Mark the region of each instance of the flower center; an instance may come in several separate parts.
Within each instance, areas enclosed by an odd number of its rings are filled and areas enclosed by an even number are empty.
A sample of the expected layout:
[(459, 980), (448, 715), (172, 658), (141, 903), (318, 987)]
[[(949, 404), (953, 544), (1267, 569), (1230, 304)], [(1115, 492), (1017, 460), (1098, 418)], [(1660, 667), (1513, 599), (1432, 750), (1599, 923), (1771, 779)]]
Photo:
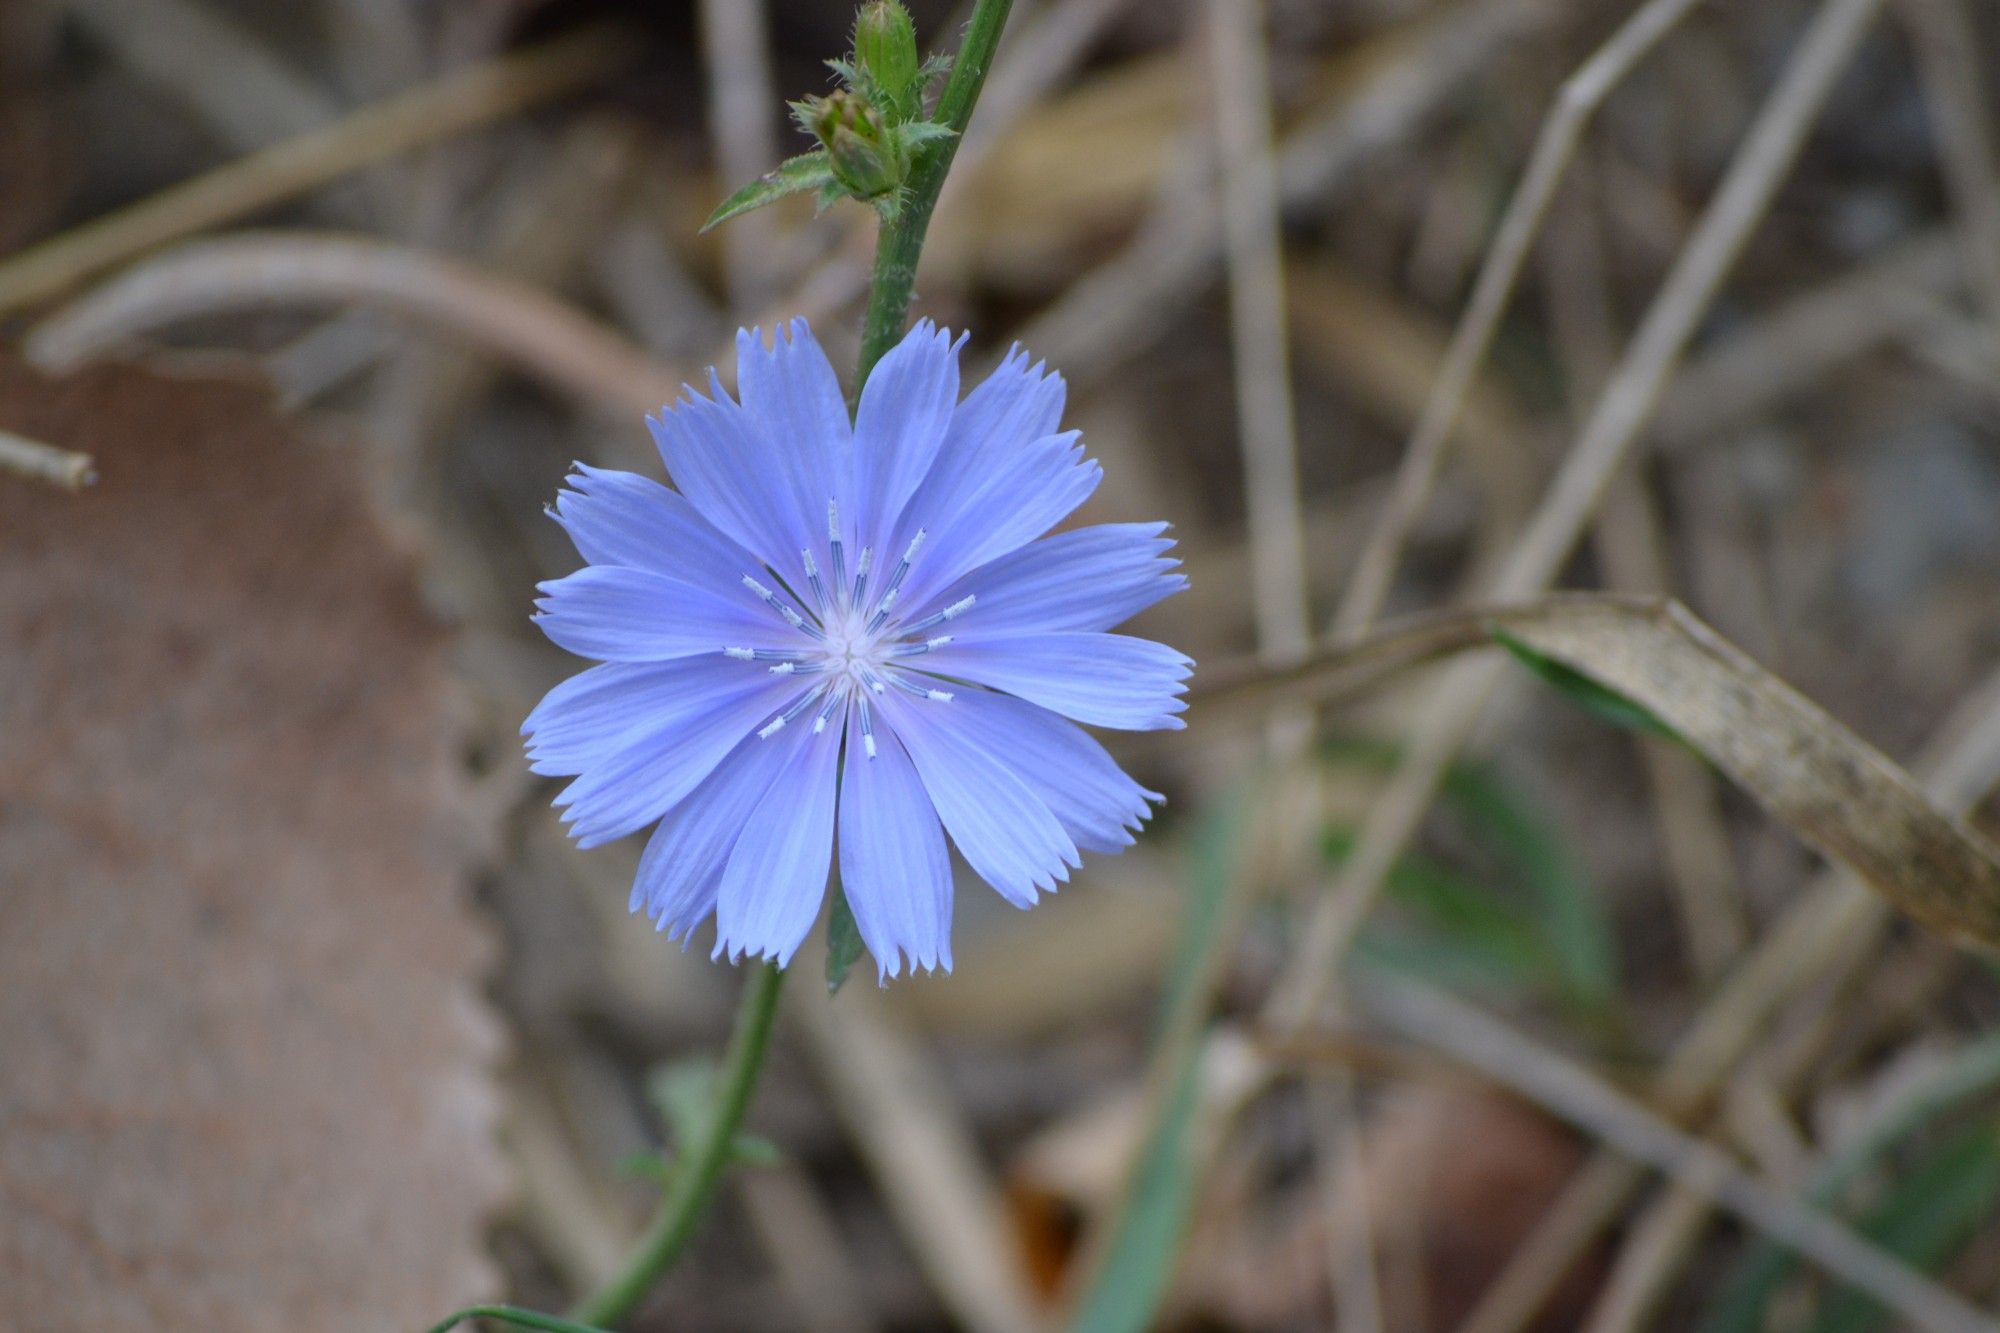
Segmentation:
[(945, 682), (913, 661), (952, 642), (949, 634), (925, 637), (929, 631), (971, 609), (976, 599), (971, 595), (913, 622), (902, 622), (895, 613), (903, 584), (927, 537), (920, 528), (877, 593), (870, 590), (873, 550), (862, 549), (850, 584), (836, 502), (828, 501), (828, 520), (831, 590), (809, 549), (799, 552), (812, 599), (799, 599), (803, 611), (748, 573), (741, 583), (809, 642), (798, 648), (776, 649), (723, 648), (724, 655), (737, 660), (768, 663), (771, 674), (816, 678), (785, 710), (757, 733), (766, 739), (819, 703), (812, 731), (822, 734), (843, 703), (857, 707), (868, 757), (876, 754), (869, 699), (893, 687), (926, 701), (950, 703), (953, 693), (937, 686)]

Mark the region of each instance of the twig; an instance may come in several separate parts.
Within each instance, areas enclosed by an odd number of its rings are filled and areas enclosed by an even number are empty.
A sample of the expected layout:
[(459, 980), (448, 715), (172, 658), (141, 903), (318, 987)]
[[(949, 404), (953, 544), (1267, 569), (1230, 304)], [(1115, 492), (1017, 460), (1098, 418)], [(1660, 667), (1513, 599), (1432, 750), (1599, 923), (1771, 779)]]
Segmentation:
[(1920, 1327), (1945, 1333), (1993, 1333), (1996, 1325), (1960, 1298), (1879, 1249), (1827, 1215), (1807, 1207), (1743, 1171), (1722, 1151), (1677, 1129), (1573, 1061), (1517, 1033), (1481, 1009), (1416, 980), (1371, 972), (1355, 980), (1354, 990), (1366, 1013), (1404, 1035), (1450, 1054), (1630, 1157), (1664, 1173), (1681, 1187), (1733, 1213), (1772, 1238), (1806, 1256)]
[(1555, 106), (1543, 124), (1520, 187), (1509, 201), (1424, 411), (1405, 449), (1389, 499), (1377, 518), (1331, 627), (1336, 639), (1358, 636), (1380, 613), (1409, 534), (1437, 481), (1447, 445), (1539, 229), (1591, 117), (1616, 86), (1700, 0), (1650, 0), (1560, 86)]
[[(700, 0), (698, 20), (708, 87), (709, 130), (714, 162), (727, 191), (770, 171), (778, 157), (772, 117), (777, 104), (770, 67), (765, 0)], [(777, 238), (776, 215), (760, 209), (740, 218), (721, 235), (731, 307), (740, 311), (760, 310), (772, 294), (774, 244)]]
[(77, 18), (125, 64), (145, 79), (167, 89), (194, 108), (230, 147), (243, 151), (261, 148), (276, 138), (311, 132), (338, 118), (338, 104), (248, 34), (206, 6), (186, 0), (153, 0), (137, 6), (122, 0), (67, 0), (63, 8)]
[(682, 379), (614, 332), (542, 292), (493, 276), (455, 260), (366, 239), (289, 232), (244, 234), (186, 245), (104, 285), (38, 327), (27, 341), (28, 356), (43, 367), (66, 368), (133, 334), (196, 316), (270, 306), (369, 304), (429, 324), (474, 343), (573, 394), (625, 415), (654, 411), (677, 395)]
[(907, 1037), (894, 1027), (871, 996), (852, 986), (833, 1003), (819, 986), (806, 986), (796, 991), (791, 1010), (812, 1037), (811, 1047), (836, 1110), (875, 1178), (913, 1253), (958, 1323), (977, 1333), (1022, 1333), (1037, 1326), (1024, 1275), (969, 1131)]
[[(1671, 269), (1557, 476), (1488, 593), (1497, 602), (1531, 597), (1547, 586), (1584, 529), (1605, 487), (1640, 435), (1683, 352), (1732, 263), (1760, 219), (1882, 0), (1827, 0), (1805, 34), (1773, 93), (1759, 112), (1693, 234)], [(1302, 1022), (1316, 1007), (1390, 868), (1413, 836), (1435, 790), (1498, 680), (1494, 664), (1474, 662), (1453, 669), (1431, 697), (1403, 761), (1364, 827), (1356, 848), (1308, 926), (1305, 938), (1272, 992), (1267, 1015), (1284, 1024)]]
[(1295, 420), (1289, 372), (1283, 271), (1262, 5), (1256, 0), (1211, 0), (1207, 7), (1213, 60), (1211, 79), (1220, 169), (1218, 184), (1228, 280), (1232, 358), (1246, 487), (1253, 598), (1260, 649), (1269, 661), (1281, 664), (1297, 661), (1310, 646)]
[(337, 124), (279, 143), (30, 247), (0, 263), (0, 313), (52, 297), (85, 278), (161, 246), (283, 202), (375, 162), (507, 116), (600, 78), (633, 58), (637, 48), (628, 33), (598, 27), (471, 68), (356, 111)]
[(1687, 364), (1664, 399), (1651, 432), (1664, 452), (1680, 452), (1711, 444), (1787, 397), (1807, 392), (1838, 365), (1935, 326), (1945, 298), (1963, 285), (1960, 252), (1953, 236), (1941, 229), (1926, 232), (1776, 308), (1743, 331), (1721, 339)]
[[(1814, 978), (1832, 975), (1861, 958), (1886, 919), (1884, 911), (1851, 874), (1830, 870), (1788, 908), (1751, 954), (1731, 972), (1668, 1057), (1654, 1081), (1650, 1100), (1678, 1119), (1690, 1117), (1705, 1103), (1777, 1009)], [(1637, 1178), (1626, 1163), (1600, 1154), (1579, 1173), (1462, 1326), (1461, 1333), (1511, 1333), (1528, 1322), (1563, 1275), (1626, 1199)], [(1917, 763), (1926, 794), (1944, 810), (1962, 814), (2000, 779), (2000, 674), (1995, 674), (1937, 729), (1927, 755)]]
[(26, 439), (8, 432), (0, 432), (0, 470), (5, 470), (73, 492), (81, 490), (96, 481), (94, 460), (91, 456)]
[(1698, 1233), (1708, 1217), (1719, 1181), (1697, 1164), (1690, 1170), (1694, 1178), (1669, 1182), (1663, 1194), (1630, 1229), (1594, 1305), (1581, 1326), (1583, 1333), (1632, 1333), (1641, 1327), (1667, 1285), (1690, 1238)]
[[(1711, 979), (1739, 953), (1747, 937), (1733, 858), (1717, 805), (1712, 773), (1681, 749), (1644, 737), (1633, 740), (1652, 794), (1668, 878), (1695, 975)], [(1574, 205), (1554, 217), (1543, 250), (1543, 290), (1550, 321), (1570, 385), (1569, 400), (1579, 415), (1609, 377), (1619, 333), (1612, 313), (1603, 250), (1592, 209)], [(1629, 469), (1613, 482), (1594, 530), (1594, 542), (1612, 588), (1627, 594), (1663, 595), (1672, 591), (1661, 520), (1641, 475)], [(1585, 167), (1571, 181), (1574, 204), (1587, 198), (1592, 175)]]
[(1961, 0), (1901, 0), (1900, 9), (1913, 39), (1945, 181), (1950, 195), (1965, 266), (1990, 321), (2000, 321), (2000, 160), (1996, 160), (1990, 109), (1992, 105), (1981, 58), (1981, 41)]
[[(1279, 196), (1287, 207), (1327, 196), (1357, 177), (1359, 167), (1406, 140), (1504, 46), (1548, 25), (1564, 5), (1546, 0), (1465, 0), (1445, 15), (1381, 44), (1366, 53), (1368, 74), (1353, 95), (1287, 136), (1278, 153)], [(1063, 367), (1072, 382), (1084, 382), (1143, 352), (1153, 335), (1169, 325), (1161, 313), (1194, 292), (1208, 277), (1221, 248), (1222, 218), (1205, 195), (1169, 194), (1125, 250), (1078, 281), (1018, 333), (1021, 342)]]

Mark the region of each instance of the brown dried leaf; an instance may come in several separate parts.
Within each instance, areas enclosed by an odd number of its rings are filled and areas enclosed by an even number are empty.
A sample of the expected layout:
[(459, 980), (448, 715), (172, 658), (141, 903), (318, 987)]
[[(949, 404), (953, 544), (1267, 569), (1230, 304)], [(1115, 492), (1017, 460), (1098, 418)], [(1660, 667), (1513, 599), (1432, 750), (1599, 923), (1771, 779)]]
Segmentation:
[(1747, 791), (1814, 849), (1847, 867), (1883, 897), (1930, 927), (1961, 942), (2000, 948), (2000, 847), (1929, 801), (1909, 774), (1671, 600), (1567, 594), (1516, 607), (1477, 609), (1419, 618), (1360, 643), (1280, 672), (1215, 672), (1207, 689), (1197, 690), (1195, 717), (1204, 719), (1225, 705), (1334, 697), (1374, 687), (1413, 665), (1489, 644), (1497, 632), (1648, 711)]
[(167, 380), (132, 368), (105, 368), (53, 382), (0, 355), (0, 428), (97, 456), (102, 482), (75, 498), (0, 477), (0, 923), (0, 1327), (93, 1330), (416, 1327), (496, 1287), (481, 1230), (501, 1186), (488, 1073), (497, 1033), (475, 987), (487, 943), (466, 901), (470, 839), (441, 632), (417, 600), (410, 567), (369, 512), (353, 455), (297, 436), (247, 384)]

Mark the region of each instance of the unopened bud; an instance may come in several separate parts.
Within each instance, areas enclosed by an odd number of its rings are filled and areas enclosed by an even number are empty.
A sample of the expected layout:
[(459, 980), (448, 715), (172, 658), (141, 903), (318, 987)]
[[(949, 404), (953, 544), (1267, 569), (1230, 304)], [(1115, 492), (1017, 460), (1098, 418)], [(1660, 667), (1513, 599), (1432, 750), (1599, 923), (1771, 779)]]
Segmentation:
[(854, 34), (855, 65), (867, 75), (889, 104), (893, 119), (908, 119), (919, 109), (917, 104), (920, 67), (914, 25), (908, 13), (897, 0), (871, 0), (858, 11)]
[(809, 98), (805, 104), (807, 123), (826, 150), (836, 179), (856, 198), (872, 199), (892, 192), (902, 184), (908, 168), (895, 148), (879, 112), (863, 98), (844, 89), (824, 98)]

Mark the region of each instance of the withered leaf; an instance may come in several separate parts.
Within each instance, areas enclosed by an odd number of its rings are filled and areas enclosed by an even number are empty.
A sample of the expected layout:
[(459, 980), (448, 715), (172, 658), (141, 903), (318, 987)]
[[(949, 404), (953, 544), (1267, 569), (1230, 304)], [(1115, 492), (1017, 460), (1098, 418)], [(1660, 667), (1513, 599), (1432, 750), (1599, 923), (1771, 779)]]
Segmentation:
[(165, 379), (135, 368), (105, 367), (53, 382), (0, 354), (0, 428), (97, 456), (101, 483), (77, 497), (0, 476), (0, 1094), (0, 1327), (29, 1330), (416, 1328), (496, 1287), (481, 1233), (503, 1182), (492, 1134), (496, 1098), (485, 1072), (498, 1044), (476, 982), (489, 946), (467, 899), (468, 824), (442, 633), (417, 600), (410, 565), (371, 514), (353, 454), (291, 430), (250, 384)]
[(1193, 718), (1202, 719), (1229, 705), (1327, 699), (1368, 689), (1419, 663), (1493, 644), (1497, 636), (1578, 674), (1642, 709), (1739, 784), (1814, 849), (1842, 864), (1892, 903), (1932, 928), (1962, 942), (2000, 949), (2000, 849), (1971, 826), (1934, 806), (1907, 772), (1671, 600), (1572, 593), (1517, 606), (1457, 611), (1417, 618), (1348, 648), (1332, 651), (1280, 672), (1224, 671), (1197, 695)]

